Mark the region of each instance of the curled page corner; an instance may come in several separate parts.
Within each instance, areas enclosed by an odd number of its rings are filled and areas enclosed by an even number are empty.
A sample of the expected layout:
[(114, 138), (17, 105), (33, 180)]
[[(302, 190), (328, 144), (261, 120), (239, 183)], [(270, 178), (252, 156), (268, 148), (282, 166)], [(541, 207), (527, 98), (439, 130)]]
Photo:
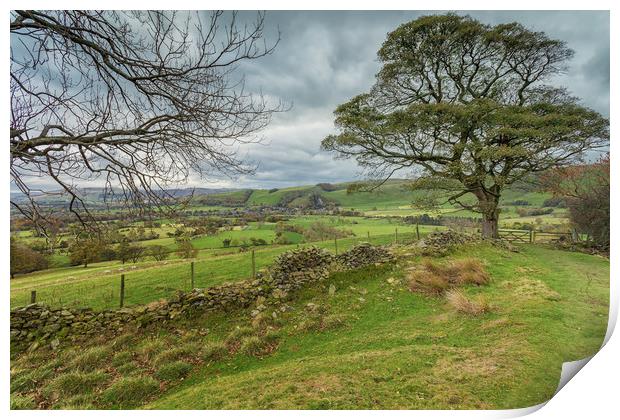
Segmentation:
[(562, 364), (562, 369), (560, 379), (558, 385), (554, 393), (554, 397), (579, 371), (595, 356), (593, 355), (582, 359), (574, 361), (566, 362)]

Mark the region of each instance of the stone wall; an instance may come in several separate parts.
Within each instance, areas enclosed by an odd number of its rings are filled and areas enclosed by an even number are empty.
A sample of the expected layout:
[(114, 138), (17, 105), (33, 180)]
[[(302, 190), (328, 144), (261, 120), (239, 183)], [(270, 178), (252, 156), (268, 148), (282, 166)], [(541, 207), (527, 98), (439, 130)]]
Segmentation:
[(16, 349), (35, 347), (48, 342), (55, 348), (63, 339), (80, 340), (94, 334), (114, 334), (122, 332), (127, 325), (141, 327), (158, 322), (165, 322), (192, 311), (206, 311), (223, 309), (248, 307), (260, 297), (282, 296), (299, 289), (305, 284), (319, 281), (326, 278), (332, 272), (357, 268), (390, 261), (394, 258), (387, 249), (363, 243), (337, 256), (323, 249), (314, 247), (292, 250), (280, 255), (266, 273), (259, 273), (257, 279), (225, 284), (204, 289), (195, 289), (188, 293), (178, 292), (168, 300), (163, 300), (144, 305), (96, 312), (89, 309), (74, 309), (66, 308), (52, 309), (42, 304), (33, 304), (12, 310), (10, 314), (11, 346)]

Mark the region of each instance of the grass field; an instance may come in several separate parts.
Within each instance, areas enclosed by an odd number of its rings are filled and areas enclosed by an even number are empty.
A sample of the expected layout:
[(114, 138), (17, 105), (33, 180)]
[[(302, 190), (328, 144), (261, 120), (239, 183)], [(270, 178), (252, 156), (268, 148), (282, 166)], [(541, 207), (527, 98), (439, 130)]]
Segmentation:
[[(177, 258), (160, 262), (152, 261), (144, 261), (136, 263), (105, 262), (92, 264), (87, 267), (65, 267), (45, 270), (25, 275), (20, 275), (11, 280), (11, 308), (29, 303), (31, 289), (37, 291), (37, 301), (54, 306), (91, 307), (95, 309), (113, 308), (118, 306), (120, 275), (125, 273), (126, 279), (125, 302), (130, 305), (150, 302), (162, 298), (170, 296), (174, 290), (188, 290), (190, 286), (190, 261)], [(205, 287), (249, 277), (252, 271), (250, 252), (241, 253), (235, 248), (228, 249), (203, 249), (195, 260), (195, 287)], [(360, 231), (371, 232), (370, 242), (376, 244), (386, 244), (395, 241), (394, 226), (379, 223), (362, 225), (355, 225), (360, 232), (360, 236), (338, 240), (339, 251), (344, 251), (360, 241), (368, 241), (367, 236)], [(298, 245), (256, 247), (255, 251), (257, 271), (265, 267), (279, 254)], [(415, 226), (399, 226), (399, 235), (401, 240), (412, 239)], [(329, 240), (310, 244), (335, 251), (334, 240)], [(420, 235), (442, 228), (438, 227), (420, 226)], [(298, 222), (310, 224), (315, 218), (307, 217)]]
[[(454, 259), (475, 257), (483, 261), (492, 279), (488, 286), (467, 286), (462, 290), (468, 297), (483, 296), (491, 305), (489, 312), (477, 316), (459, 314), (441, 297), (432, 297), (409, 291), (404, 280), (408, 267), (419, 265), (421, 259), (402, 249), (399, 263), (331, 275), (329, 279), (303, 290), (288, 303), (291, 308), (270, 323), (273, 331), (263, 336), (250, 322), (249, 310), (226, 314), (216, 313), (178, 321), (157, 329), (130, 331), (115, 341), (103, 337), (87, 346), (78, 347), (67, 346), (54, 351), (44, 348), (11, 360), (11, 406), (19, 408), (277, 409), (488, 409), (521, 408), (548, 400), (557, 387), (562, 362), (583, 358), (598, 351), (606, 330), (609, 300), (609, 261), (600, 257), (551, 249), (536, 245), (524, 245), (515, 253), (487, 245), (462, 247), (451, 256), (433, 259), (438, 265)], [(267, 352), (255, 353), (255, 346), (266, 345)], [(311, 321), (320, 316), (321, 328)]]

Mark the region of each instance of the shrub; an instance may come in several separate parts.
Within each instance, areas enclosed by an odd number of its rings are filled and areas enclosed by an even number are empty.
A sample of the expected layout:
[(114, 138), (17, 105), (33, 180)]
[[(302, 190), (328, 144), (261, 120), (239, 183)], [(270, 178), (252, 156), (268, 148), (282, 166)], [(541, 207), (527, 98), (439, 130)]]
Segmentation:
[(460, 291), (452, 289), (446, 293), (446, 297), (448, 304), (458, 312), (474, 316), (489, 312), (490, 307), (486, 299), (482, 296), (478, 296), (474, 299), (471, 299), (466, 296)]
[(89, 393), (102, 386), (109, 378), (105, 372), (101, 371), (95, 371), (86, 373), (82, 372), (71, 372), (62, 374), (53, 379), (43, 390), (44, 393), (48, 398), (55, 399), (59, 397), (71, 397), (80, 394)]
[(176, 361), (174, 362), (168, 363), (161, 366), (155, 374), (155, 378), (165, 381), (172, 381), (180, 379), (185, 377), (192, 369), (192, 365), (186, 362), (180, 361)]
[(42, 254), (34, 250), (30, 247), (18, 241), (14, 237), (10, 237), (10, 273), (12, 278), (16, 274), (23, 273), (27, 273), (48, 268), (49, 262), (47, 258)]
[(567, 207), (566, 200), (562, 197), (551, 197), (553, 198), (546, 199), (543, 203), (543, 207), (550, 207), (565, 208)]
[(122, 378), (114, 383), (102, 393), (102, 402), (109, 405), (117, 406), (120, 408), (125, 408), (140, 405), (144, 402), (144, 400), (151, 396), (159, 390), (159, 382), (152, 378), (147, 376), (140, 377), (128, 377)]
[(93, 347), (83, 352), (74, 359), (68, 366), (78, 370), (85, 371), (92, 370), (97, 367), (100, 363), (110, 355), (110, 351), (108, 348), (101, 346), (96, 346), (98, 347)]
[(228, 355), (228, 350), (224, 344), (220, 343), (209, 343), (204, 347), (203, 352), (203, 360), (208, 361), (216, 361), (220, 360), (224, 358)]

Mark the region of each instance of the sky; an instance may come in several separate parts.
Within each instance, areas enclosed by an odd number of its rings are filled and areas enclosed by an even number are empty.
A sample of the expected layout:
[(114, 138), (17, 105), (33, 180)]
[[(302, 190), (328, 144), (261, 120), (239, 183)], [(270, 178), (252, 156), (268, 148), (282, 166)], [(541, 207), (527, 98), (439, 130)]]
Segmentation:
[[(387, 34), (401, 24), (423, 15), (444, 12), (421, 11), (351, 11), (282, 12), (272, 11), (266, 14), (266, 36), (272, 40), (279, 28), (281, 40), (273, 54), (242, 66), (248, 88), (293, 104), (288, 112), (275, 115), (269, 127), (262, 132), (263, 144), (249, 146), (242, 151), (251, 159), (259, 163), (258, 169), (254, 175), (215, 182), (208, 185), (265, 188), (356, 180), (365, 176), (353, 161), (335, 160), (332, 154), (320, 151), (320, 143), (325, 136), (335, 132), (333, 124), (333, 111), (340, 104), (370, 88), (380, 67), (376, 54)], [(573, 94), (581, 98), (583, 104), (609, 117), (609, 14), (605, 12), (564, 11), (560, 12), (532, 11), (473, 11), (456, 13), (469, 15), (485, 23), (494, 24), (516, 21), (533, 30), (546, 32), (551, 38), (564, 40), (575, 52), (567, 73), (557, 77), (552, 83), (567, 88)], [(192, 179), (190, 184), (206, 186), (204, 180)], [(242, 14), (241, 18), (250, 18), (250, 12)]]
[[(213, 188), (267, 188), (351, 181), (364, 178), (364, 174), (353, 160), (335, 160), (333, 154), (319, 150), (323, 137), (336, 132), (333, 125), (333, 112), (338, 105), (369, 89), (380, 66), (376, 55), (387, 34), (402, 24), (423, 15), (446, 12), (420, 11), (268, 11), (265, 20), (265, 33), (268, 43), (275, 41), (279, 32), (281, 39), (272, 55), (244, 63), (240, 67), (237, 76), (244, 75), (247, 91), (259, 92), (274, 100), (281, 100), (291, 106), (289, 110), (275, 115), (270, 125), (260, 133), (262, 140), (261, 144), (243, 145), (239, 153), (258, 165), (255, 174), (232, 179), (202, 179), (192, 175), (186, 186)], [(552, 83), (557, 86), (564, 86), (574, 95), (583, 99), (581, 103), (609, 117), (609, 13), (604, 11), (455, 11), (459, 14), (467, 14), (485, 23), (496, 24), (516, 21), (533, 30), (546, 32), (549, 37), (566, 41), (575, 52), (567, 73), (557, 77)], [(240, 12), (240, 22), (255, 20), (256, 12)], [(57, 185), (45, 179), (38, 179), (34, 182), (44, 188)]]

